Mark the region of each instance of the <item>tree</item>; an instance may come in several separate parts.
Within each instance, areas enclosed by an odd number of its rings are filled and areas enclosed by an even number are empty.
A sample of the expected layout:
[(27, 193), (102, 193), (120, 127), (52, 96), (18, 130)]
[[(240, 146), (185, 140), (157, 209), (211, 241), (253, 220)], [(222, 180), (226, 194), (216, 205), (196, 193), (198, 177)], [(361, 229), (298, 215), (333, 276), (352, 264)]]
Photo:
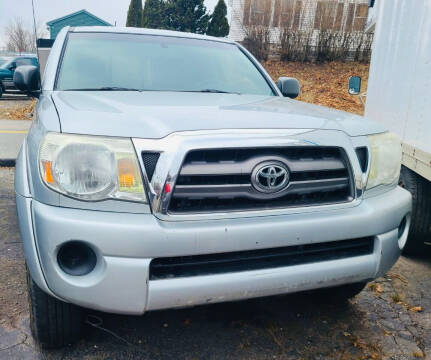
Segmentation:
[(131, 0), (128, 11), (127, 18), (126, 26), (131, 27), (142, 27), (142, 0)]
[(164, 12), (166, 22), (164, 27), (168, 29), (179, 31), (195, 33), (201, 34), (205, 34), (207, 30), (209, 18), (204, 4), (204, 0), (166, 0), (166, 8)]
[(166, 28), (166, 20), (164, 16), (165, 4), (162, 0), (146, 0), (144, 7), (142, 21), (142, 26), (146, 28), (161, 29)]
[(224, 0), (219, 0), (214, 10), (214, 11), (210, 17), (210, 22), (208, 26), (207, 35), (219, 37), (226, 37), (229, 33), (229, 26), (227, 18), (227, 8)]
[(16, 17), (10, 21), (8, 25), (5, 30), (6, 39), (6, 46), (8, 51), (21, 53), (22, 52), (36, 52), (36, 40), (33, 31), (25, 27), (24, 22), (22, 18)]

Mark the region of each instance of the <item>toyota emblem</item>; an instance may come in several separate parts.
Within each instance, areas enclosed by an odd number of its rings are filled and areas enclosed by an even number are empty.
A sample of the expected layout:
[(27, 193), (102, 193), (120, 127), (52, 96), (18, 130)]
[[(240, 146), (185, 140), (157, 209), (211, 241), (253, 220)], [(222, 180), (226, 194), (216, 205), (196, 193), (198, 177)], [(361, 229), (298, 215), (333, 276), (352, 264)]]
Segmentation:
[(260, 164), (256, 166), (252, 174), (251, 180), (254, 187), (258, 190), (262, 192), (269, 193), (274, 193), (282, 190), (287, 187), (288, 183), (289, 183), (290, 173), (287, 167), (282, 163), (278, 161), (269, 161)]

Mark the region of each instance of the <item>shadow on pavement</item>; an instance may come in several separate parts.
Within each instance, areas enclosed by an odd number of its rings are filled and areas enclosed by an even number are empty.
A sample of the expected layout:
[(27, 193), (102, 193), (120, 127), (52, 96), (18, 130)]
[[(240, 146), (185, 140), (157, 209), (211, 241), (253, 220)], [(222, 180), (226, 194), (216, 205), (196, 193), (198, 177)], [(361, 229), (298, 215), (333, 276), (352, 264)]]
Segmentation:
[[(350, 333), (360, 334), (364, 337), (379, 330), (362, 325), (363, 314), (354, 304), (334, 305), (321, 302), (320, 298), (308, 293), (303, 293), (237, 302), (217, 304), (186, 309), (151, 312), (139, 317), (92, 313), (91, 323), (102, 318), (101, 328), (87, 326), (85, 339), (76, 346), (67, 350), (67, 356), (77, 357), (86, 349), (91, 348), (92, 355), (96, 358), (108, 356), (115, 358), (176, 359), (286, 359), (313, 358), (317, 354), (323, 358), (333, 359), (338, 357), (338, 353), (349, 354), (350, 358), (358, 358), (363, 350), (352, 345), (354, 340)], [(44, 352), (47, 357), (58, 356), (59, 352)]]

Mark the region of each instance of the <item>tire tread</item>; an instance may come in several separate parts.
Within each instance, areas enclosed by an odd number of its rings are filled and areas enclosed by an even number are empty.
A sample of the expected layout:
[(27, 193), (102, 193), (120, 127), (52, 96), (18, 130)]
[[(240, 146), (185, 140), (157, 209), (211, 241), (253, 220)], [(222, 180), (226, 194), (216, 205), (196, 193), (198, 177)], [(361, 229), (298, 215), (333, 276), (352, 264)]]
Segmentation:
[(412, 195), (413, 202), (412, 215), (412, 219), (408, 239), (403, 252), (407, 254), (420, 254), (427, 250), (428, 250), (425, 242), (430, 240), (431, 236), (431, 183), (427, 180), (406, 167), (403, 166), (401, 173), (401, 181), (404, 186)]
[(42, 348), (59, 348), (67, 345), (79, 340), (82, 325), (81, 316), (81, 309), (75, 305), (64, 302), (53, 297), (43, 292), (31, 278), (28, 274), (28, 284), (30, 308), (31, 315), (30, 318), (30, 325), (33, 336)]

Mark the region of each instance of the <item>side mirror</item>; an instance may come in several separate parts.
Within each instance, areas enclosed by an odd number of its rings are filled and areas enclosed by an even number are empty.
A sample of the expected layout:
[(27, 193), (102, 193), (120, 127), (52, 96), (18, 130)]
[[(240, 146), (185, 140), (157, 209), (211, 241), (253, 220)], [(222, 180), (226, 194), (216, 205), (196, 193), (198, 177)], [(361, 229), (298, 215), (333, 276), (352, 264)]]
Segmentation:
[(350, 95), (359, 95), (361, 92), (361, 77), (357, 76), (354, 76), (349, 78), (349, 87), (348, 91)]
[(33, 97), (39, 97), (41, 85), (40, 78), (40, 73), (38, 67), (31, 65), (22, 65), (24, 66), (19, 66), (16, 70), (14, 74), (14, 81), (15, 87)]
[(288, 77), (280, 77), (277, 82), (277, 86), (280, 90), (283, 96), (292, 98), (292, 99), (297, 97), (299, 95), (300, 91), (300, 85), (297, 79)]
[(12, 71), (16, 69), (16, 63), (14, 62), (10, 64), (8, 68), (11, 72)]

